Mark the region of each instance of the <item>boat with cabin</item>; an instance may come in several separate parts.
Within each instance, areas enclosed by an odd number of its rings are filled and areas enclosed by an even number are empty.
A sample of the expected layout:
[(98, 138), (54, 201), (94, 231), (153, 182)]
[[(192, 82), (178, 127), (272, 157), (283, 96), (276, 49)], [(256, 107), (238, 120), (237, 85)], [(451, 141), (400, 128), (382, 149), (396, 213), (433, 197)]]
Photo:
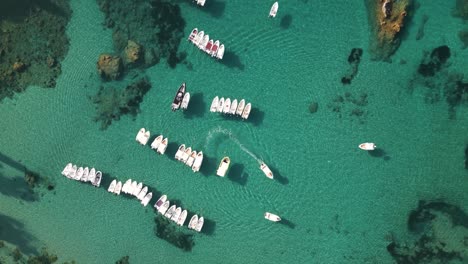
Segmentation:
[(164, 154), (167, 148), (168, 142), (168, 138), (164, 138), (161, 142), (159, 146), (158, 147), (157, 152), (161, 154)]
[(74, 179), (76, 180), (80, 180), (84, 172), (84, 168), (83, 167), (79, 167), (77, 171), (76, 172)]
[(195, 172), (198, 172), (201, 166), (203, 159), (203, 153), (201, 150), (199, 153), (198, 151), (197, 157), (196, 157), (194, 162), (192, 166), (192, 170)]
[(164, 215), (166, 217), (169, 219), (170, 219), (175, 212), (176, 208), (176, 205), (172, 205), (167, 211)]
[(160, 210), (161, 206), (165, 203), (167, 199), (167, 195), (162, 195), (157, 201), (154, 206), (154, 208), (158, 211)]
[(281, 221), (281, 218), (277, 215), (272, 213), (266, 212), (264, 215), (265, 219), (266, 219), (270, 221), (277, 222)]
[(220, 112), (221, 113), (223, 109), (224, 101), (225, 101), (224, 97), (221, 97), (221, 98), (218, 103), (217, 112)]
[(191, 41), (193, 43), (196, 38), (198, 33), (198, 29), (196, 28), (194, 28), (188, 38), (188, 41)]
[(211, 38), (206, 45), (204, 49), (205, 52), (209, 54), (211, 53), (211, 50), (213, 45), (213, 41)]
[(67, 176), (72, 169), (73, 165), (72, 163), (68, 163), (65, 167), (61, 173), (63, 176)]
[(136, 197), (141, 191), (143, 187), (143, 183), (141, 181), (140, 184), (139, 182), (134, 190), (133, 189), (132, 195)]
[(164, 216), (167, 211), (170, 205), (170, 201), (166, 200), (161, 206), (158, 211), (160, 213)]
[(177, 222), (177, 221), (179, 218), (182, 210), (181, 207), (177, 207), (173, 215), (172, 215), (170, 219), (175, 222)]
[(230, 158), (226, 156), (226, 157), (223, 158), (220, 163), (216, 173), (217, 173), (218, 176), (223, 177), (224, 177), (229, 168), (230, 164)]
[(269, 13), (269, 17), (274, 17), (272, 18), (276, 17), (279, 5), (278, 6), (278, 2), (275, 2), (272, 6)]
[(126, 194), (128, 193), (132, 183), (131, 179), (128, 179), (124, 184), (122, 188), (122, 192)]
[(91, 168), (91, 169), (88, 176), (88, 181), (92, 183), (95, 181), (96, 173), (96, 172), (95, 168)]
[(96, 171), (94, 182), (92, 184), (96, 187), (100, 187), (100, 185), (102, 178), (102, 172), (100, 171)]
[(83, 172), (82, 176), (80, 180), (84, 182), (88, 181), (89, 172), (89, 168), (87, 167), (85, 167), (83, 171)]
[(205, 34), (203, 38), (200, 42), (198, 46), (199, 49), (204, 50), (204, 49), (208, 43), (209, 41), (209, 35), (207, 34)]
[(374, 143), (366, 142), (359, 145), (359, 147), (360, 149), (368, 151), (372, 151), (376, 149), (376, 145)]
[(260, 164), (260, 168), (268, 178), (273, 179), (273, 174), (267, 165), (263, 162)]
[(217, 55), (216, 54), (218, 50), (220, 44), (219, 40), (216, 40), (213, 45), (211, 49), (210, 55), (213, 57)]
[(186, 163), (191, 154), (192, 150), (191, 147), (188, 147), (182, 155), (181, 157), (181, 161), (184, 163)]
[(178, 91), (177, 91), (171, 106), (172, 111), (175, 111), (179, 109), (186, 91), (186, 86), (185, 82), (179, 87)]
[(147, 194), (148, 192), (148, 188), (146, 185), (140, 192), (137, 196), (137, 199), (141, 201), (142, 201)]
[(181, 144), (178, 149), (175, 155), (175, 159), (177, 160), (181, 160), (181, 156), (184, 154), (185, 150), (185, 144)]

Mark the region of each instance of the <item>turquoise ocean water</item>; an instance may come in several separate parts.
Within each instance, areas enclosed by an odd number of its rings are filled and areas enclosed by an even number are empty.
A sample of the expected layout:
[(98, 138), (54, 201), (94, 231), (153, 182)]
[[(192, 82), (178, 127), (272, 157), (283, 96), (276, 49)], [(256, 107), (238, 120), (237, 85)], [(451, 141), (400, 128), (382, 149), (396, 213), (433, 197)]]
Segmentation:
[[(468, 211), (467, 172), (463, 167), (463, 152), (468, 140), (468, 107), (458, 107), (456, 119), (449, 119), (445, 100), (435, 104), (424, 103), (424, 89), (416, 89), (410, 94), (406, 88), (425, 52), (441, 45), (447, 45), (452, 49), (451, 67), (465, 74), (468, 50), (463, 50), (457, 35), (464, 22), (450, 16), (456, 1), (424, 1), (417, 10), (400, 48), (392, 57), (393, 63), (371, 61), (368, 50), (369, 28), (364, 1), (281, 1), (277, 19), (267, 19), (270, 2), (226, 1), (221, 17), (213, 16), (188, 1), (180, 4), (186, 23), (186, 36), (194, 26), (223, 41), (235, 59), (225, 65), (212, 59), (184, 40), (180, 46), (193, 66), (192, 71), (182, 64), (171, 70), (164, 62), (145, 70), (153, 85), (140, 106), (141, 112), (135, 119), (125, 116), (103, 132), (93, 120), (95, 109), (88, 97), (96, 93), (100, 80), (96, 73), (96, 62), (100, 53), (113, 51), (112, 32), (102, 27), (104, 17), (94, 0), (71, 1), (73, 15), (67, 29), (71, 44), (55, 89), (32, 88), (0, 103), (0, 152), (34, 171), (52, 178), (56, 186), (55, 194), (47, 191), (37, 202), (25, 201), (16, 195), (0, 194), (0, 211), (21, 223), (20, 234), (12, 240), (31, 253), (37, 248), (45, 245), (63, 261), (74, 259), (79, 263), (111, 263), (128, 254), (132, 263), (304, 263), (393, 263), (387, 249), (389, 233), (405, 239), (408, 212), (416, 207), (419, 200), (443, 199)], [(137, 200), (109, 194), (104, 185), (99, 189), (67, 179), (59, 173), (68, 162), (100, 169), (108, 176), (124, 181), (129, 178), (143, 182), (172, 199), (178, 199), (184, 208), (203, 216), (210, 221), (209, 231), (194, 236), (195, 245), (191, 252), (184, 252), (154, 235), (154, 215), (152, 207), (158, 196), (144, 209)], [(254, 108), (249, 121), (227, 118), (209, 112), (209, 105), (215, 95), (248, 100)], [(341, 118), (327, 106), (337, 95), (368, 93), (368, 104), (362, 108), (367, 114), (360, 118), (348, 115), (355, 106), (346, 102)], [(134, 137), (141, 126), (169, 138), (168, 155), (161, 156), (135, 142)], [(170, 157), (182, 143), (206, 154), (202, 173), (195, 173)], [(198, 99), (190, 105), (187, 114), (169, 111), (175, 90), (185, 81), (189, 92)], [(339, 81), (349, 67), (347, 60), (350, 49), (364, 48), (358, 74), (347, 87)], [(230, 156), (234, 169), (230, 178), (215, 177), (216, 167), (223, 156)], [(358, 149), (359, 143), (372, 141), (385, 151), (385, 157), (374, 157)], [(282, 180), (269, 181), (259, 169), (257, 159), (264, 160)], [(0, 162), (2, 177), (22, 179), (23, 172)], [(289, 224), (272, 223), (262, 218), (265, 211), (276, 213), (288, 220)], [(429, 15), (423, 39), (416, 41), (415, 36), (423, 14)], [(319, 103), (319, 111), (314, 114), (309, 113), (308, 106), (313, 100)], [(191, 109), (204, 109), (196, 114), (190, 113)]]

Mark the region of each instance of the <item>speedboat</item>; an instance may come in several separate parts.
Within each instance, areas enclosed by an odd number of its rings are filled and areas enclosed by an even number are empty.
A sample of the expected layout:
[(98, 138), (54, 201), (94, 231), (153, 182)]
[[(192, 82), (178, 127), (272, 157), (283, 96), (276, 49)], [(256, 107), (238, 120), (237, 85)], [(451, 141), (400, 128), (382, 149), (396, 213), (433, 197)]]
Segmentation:
[(184, 96), (181, 104), (181, 108), (184, 110), (185, 110), (189, 107), (188, 106), (190, 99), (190, 93), (187, 92)]
[(96, 187), (100, 187), (100, 185), (102, 178), (102, 173), (101, 171), (97, 171), (95, 175), (95, 178), (93, 183), (92, 184)]
[(175, 222), (177, 222), (177, 221), (180, 216), (182, 210), (181, 207), (177, 207), (174, 213), (171, 217), (170, 219)]
[(190, 229), (194, 229), (198, 223), (198, 217), (199, 216), (196, 215), (192, 216), (192, 217), (188, 225), (189, 230)]
[(129, 187), (127, 191), (127, 194), (133, 195), (133, 193), (136, 189), (138, 184), (136, 181), (133, 181)]
[(275, 2), (272, 6), (269, 13), (269, 17), (274, 17), (272, 18), (276, 17), (277, 12), (278, 8), (278, 2)]
[(108, 188), (108, 192), (114, 192), (117, 182), (116, 180), (113, 180)]
[(157, 149), (163, 139), (163, 135), (159, 135), (159, 136), (155, 138), (155, 139), (151, 145), (152, 150), (153, 149)]
[(238, 103), (237, 99), (234, 99), (231, 104), (230, 111), (229, 109), (229, 114), (235, 114), (236, 112), (236, 108), (237, 110)]
[(192, 166), (192, 170), (195, 172), (198, 172), (201, 166), (203, 159), (203, 153), (201, 150), (197, 155), (197, 157), (196, 157), (194, 162)]
[(83, 167), (79, 167), (75, 175), (74, 179), (76, 180), (80, 180), (84, 172), (84, 168)]
[(136, 136), (136, 141), (141, 143), (140, 141), (144, 134), (146, 130), (144, 129), (146, 128), (141, 128), (138, 132)]
[(217, 112), (217, 110), (219, 103), (219, 98), (217, 95), (213, 100), (210, 108), (210, 112)]
[(198, 220), (198, 221), (194, 229), (198, 232), (200, 232), (203, 226), (204, 222), (204, 218), (202, 217), (201, 216)]
[(222, 112), (224, 103), (224, 97), (221, 97), (221, 99), (219, 101), (217, 109), (217, 112)]
[(184, 163), (186, 163), (191, 154), (192, 150), (191, 147), (188, 147), (182, 155), (181, 157), (181, 161)]
[(197, 37), (198, 29), (196, 28), (194, 28), (191, 33), (188, 39), (188, 41), (191, 41), (193, 43), (196, 37)]
[(224, 103), (223, 108), (223, 113), (229, 113), (231, 105), (231, 101), (230, 98), (227, 98)]
[(213, 44), (213, 40), (211, 38), (206, 45), (204, 51), (209, 54), (210, 54)]
[(201, 6), (205, 6), (204, 5), (206, 1), (207, 0), (197, 0), (197, 4)]
[(204, 50), (204, 49), (209, 41), (209, 35), (207, 34), (205, 34), (203, 38), (200, 42), (198, 46), (199, 49)]
[(143, 196), (145, 197), (141, 200), (141, 204), (146, 207), (149, 202), (150, 201), (152, 197), (152, 193), (151, 192), (147, 194), (145, 195), (147, 196)]
[(114, 192), (115, 194), (120, 195), (122, 187), (122, 183), (120, 180), (115, 187)]
[(248, 103), (245, 107), (243, 112), (242, 113), (242, 118), (244, 119), (248, 119), (249, 115), (250, 115), (251, 107), (251, 103)]
[(171, 106), (172, 107), (172, 111), (175, 111), (179, 109), (183, 99), (185, 92), (186, 88), (186, 84), (184, 83), (182, 83), (178, 90)]
[(75, 175), (76, 175), (77, 167), (76, 165), (73, 165), (71, 169), (67, 175), (68, 178), (73, 179), (74, 179)]
[(158, 148), (157, 152), (161, 154), (164, 154), (167, 148), (168, 142), (168, 138), (164, 138)]
[(230, 158), (228, 157), (224, 157), (221, 161), (217, 170), (217, 175), (221, 177), (224, 177), (226, 173), (229, 168), (230, 162)]
[(146, 185), (140, 192), (137, 196), (137, 199), (141, 201), (142, 201), (144, 197), (145, 197), (148, 192), (148, 188)]
[(211, 49), (210, 55), (213, 57), (215, 56), (218, 50), (220, 44), (219, 40), (216, 40), (213, 45)]
[(68, 163), (65, 167), (61, 173), (63, 176), (67, 176), (71, 170), (73, 165), (71, 164), (73, 163)]
[(133, 190), (132, 195), (136, 197), (141, 191), (143, 187), (143, 183), (141, 182), (139, 183), (138, 183), (136, 188)]
[(204, 31), (200, 31), (197, 35), (196, 39), (194, 39), (193, 44), (198, 46), (198, 45), (202, 40), (204, 36)]
[(95, 168), (91, 168), (91, 169), (88, 176), (88, 181), (92, 183), (95, 181), (96, 173), (96, 172)]
[(161, 206), (158, 211), (160, 213), (164, 216), (167, 211), (170, 205), (170, 202), (169, 201), (165, 201)]
[(264, 215), (265, 219), (275, 222), (277, 222), (281, 221), (281, 218), (277, 215), (267, 212)]
[(192, 167), (194, 162), (197, 155), (197, 152), (196, 151), (192, 151), (191, 154), (187, 160), (187, 162), (185, 164), (190, 167)]
[(170, 219), (175, 212), (176, 208), (176, 205), (172, 205), (167, 211), (164, 215), (166, 217)]
[(367, 143), (363, 143), (359, 145), (359, 148), (363, 150), (370, 151), (375, 150), (376, 146), (374, 143), (373, 143), (365, 142)]
[(185, 144), (181, 144), (178, 149), (175, 155), (175, 159), (178, 160), (180, 160), (181, 157), (185, 151)]
[(178, 219), (177, 220), (177, 225), (182, 226), (184, 223), (187, 217), (187, 210), (183, 210)]
[(85, 167), (83, 171), (83, 174), (81, 178), (81, 181), (85, 181), (84, 182), (88, 181), (89, 172), (89, 168), (87, 167)]
[(245, 107), (245, 100), (243, 99), (239, 102), (236, 112), (237, 115), (241, 116)]
[(268, 178), (273, 179), (273, 174), (267, 165), (263, 162), (262, 162), (260, 166), (260, 168)]
[(217, 59), (221, 59), (223, 58), (225, 49), (224, 44), (221, 44), (217, 51), (216, 56)]
[(159, 211), (162, 205), (166, 202), (167, 198), (167, 195), (162, 195), (155, 204), (154, 207), (157, 211)]
[(124, 184), (122, 188), (122, 192), (127, 194), (128, 193), (131, 186), (131, 179), (128, 179)]

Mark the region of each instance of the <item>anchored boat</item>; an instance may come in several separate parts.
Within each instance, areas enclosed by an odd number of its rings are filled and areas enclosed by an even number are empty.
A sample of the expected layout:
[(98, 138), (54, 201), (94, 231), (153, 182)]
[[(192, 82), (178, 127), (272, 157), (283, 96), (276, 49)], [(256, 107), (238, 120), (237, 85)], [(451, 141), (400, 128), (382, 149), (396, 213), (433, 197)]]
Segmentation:
[(221, 161), (217, 170), (217, 175), (221, 177), (224, 177), (226, 173), (229, 168), (230, 164), (230, 158), (228, 157), (224, 157)]

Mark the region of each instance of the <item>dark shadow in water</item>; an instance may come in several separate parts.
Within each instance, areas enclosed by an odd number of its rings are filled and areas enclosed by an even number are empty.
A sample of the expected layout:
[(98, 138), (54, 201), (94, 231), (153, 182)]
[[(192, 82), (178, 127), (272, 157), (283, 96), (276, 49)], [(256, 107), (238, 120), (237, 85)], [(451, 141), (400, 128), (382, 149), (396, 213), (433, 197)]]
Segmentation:
[(388, 156), (384, 149), (380, 148), (376, 148), (376, 149), (372, 151), (368, 151), (368, 154), (373, 157), (382, 158), (386, 161), (390, 160), (391, 159), (390, 156)]
[(280, 27), (283, 29), (287, 29), (291, 26), (292, 22), (292, 16), (289, 14), (284, 15), (281, 19), (280, 23)]
[(0, 212), (0, 239), (8, 242), (18, 246), (21, 251), (27, 254), (38, 254), (37, 249), (30, 245), (30, 243), (37, 239), (26, 231), (24, 225), (20, 222), (8, 216), (4, 215)]
[(175, 155), (179, 147), (179, 144), (176, 142), (169, 142), (166, 150), (165, 155), (166, 156), (171, 160), (174, 160), (175, 162)]
[(193, 234), (187, 232), (190, 231), (183, 231), (177, 228), (177, 226), (171, 221), (165, 217), (159, 215), (155, 216), (155, 222), (156, 224), (154, 230), (155, 235), (160, 238), (181, 249), (185, 251), (191, 251), (195, 244), (193, 240)]
[(191, 119), (194, 117), (204, 117), (206, 105), (206, 103), (203, 99), (203, 93), (196, 93), (192, 95), (191, 96), (190, 102), (188, 106), (188, 107), (184, 112), (183, 110), (184, 117)]
[(207, 176), (215, 174), (217, 167), (217, 161), (215, 158), (211, 158), (204, 153), (204, 156), (201, 168), (200, 169), (200, 173), (205, 176)]
[(226, 3), (224, 2), (213, 0), (209, 0), (211, 1), (206, 1), (205, 6), (201, 7), (197, 5), (197, 6), (201, 8), (202, 11), (208, 13), (213, 16), (213, 17), (218, 18), (222, 17), (223, 14), (226, 6)]
[(39, 8), (48, 12), (59, 16), (66, 17), (67, 15), (65, 11), (61, 8), (49, 0), (2, 0), (0, 3), (0, 16), (7, 19), (18, 22), (22, 22), (24, 18), (31, 15), (35, 9)]
[[(213, 221), (209, 219), (204, 218), (204, 224), (200, 233), (203, 233), (207, 235), (213, 235), (216, 228), (216, 222)], [(190, 220), (189, 218), (188, 220)]]
[(224, 55), (220, 62), (230, 68), (239, 68), (240, 70), (244, 70), (245, 67), (240, 60), (240, 57), (233, 52), (228, 50), (226, 50)]
[[(23, 177), (15, 177), (11, 179), (6, 177), (1, 171), (0, 173), (0, 192), (4, 195), (9, 196), (26, 201), (30, 202), (37, 201), (39, 197), (28, 185), (26, 181), (25, 181)], [(19, 171), (23, 176), (27, 170), (25, 166), (20, 163), (1, 153), (0, 154), (0, 165), (1, 165), (5, 164)]]
[(19, 162), (16, 161), (7, 156), (0, 152), (0, 162), (3, 163), (8, 164), (6, 165), (10, 166), (19, 171), (23, 171), (22, 172), (26, 171), (26, 167)]
[(272, 172), (274, 176), (274, 179), (280, 183), (284, 185), (287, 185), (289, 182), (289, 180), (285, 177), (280, 174), (279, 170), (276, 169), (276, 168), (269, 166), (269, 167)]
[(281, 221), (279, 223), (288, 227), (292, 229), (294, 229), (296, 225), (297, 224), (295, 224), (289, 220), (281, 216)]
[(244, 173), (245, 165), (236, 163), (232, 165), (228, 172), (227, 177), (230, 180), (243, 186), (245, 186), (247, 182), (248, 173)]
[(264, 119), (265, 113), (257, 108), (252, 108), (249, 117), (248, 122), (252, 123), (253, 125), (258, 126), (262, 124)]

